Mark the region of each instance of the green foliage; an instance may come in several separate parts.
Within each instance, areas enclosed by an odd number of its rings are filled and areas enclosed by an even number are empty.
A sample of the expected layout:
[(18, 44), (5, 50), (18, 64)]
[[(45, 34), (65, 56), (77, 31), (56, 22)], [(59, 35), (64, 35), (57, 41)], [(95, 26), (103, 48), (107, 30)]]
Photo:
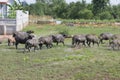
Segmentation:
[(93, 14), (91, 10), (85, 9), (83, 10), (78, 12), (80, 20), (81, 19), (92, 19), (93, 18)]
[(107, 5), (109, 2), (109, 0), (92, 0), (93, 8), (93, 14), (96, 15), (97, 15), (102, 12), (105, 11), (108, 5)]
[(9, 18), (15, 19), (16, 17), (16, 11), (14, 11), (10, 10), (8, 17)]
[[(18, 2), (16, 0), (14, 0), (14, 3), (11, 5), (9, 4), (6, 5), (9, 6), (10, 10), (9, 10), (9, 15), (8, 16), (9, 18), (16, 18), (16, 10), (22, 10), (23, 12), (25, 12), (25, 8), (23, 6), (22, 3), (18, 0)], [(18, 3), (19, 2), (19, 3)]]
[(120, 17), (120, 5), (110, 5), (110, 0), (92, 0), (92, 3), (88, 4), (87, 2), (86, 4), (86, 0), (81, 0), (76, 2), (72, 2), (69, 4), (66, 3), (65, 0), (36, 0), (38, 1), (34, 4), (27, 5), (25, 8), (27, 9), (25, 10), (29, 10), (30, 14), (33, 15), (40, 15), (38, 16), (47, 15), (52, 16), (54, 18), (70, 19), (95, 19), (97, 20), (102, 19), (100, 20), (107, 19), (119, 19)]
[(120, 4), (118, 5), (114, 5), (112, 6), (110, 11), (114, 18), (115, 19), (120, 19)]
[(85, 9), (86, 11), (86, 5), (87, 7), (86, 2), (82, 1), (84, 2), (77, 1), (79, 2), (73, 3), (75, 2), (70, 3), (70, 5), (68, 5), (68, 14), (67, 12), (68, 16), (67, 14), (68, 18), (73, 19), (78, 19), (82, 17), (80, 16)]
[(113, 19), (112, 15), (107, 11), (103, 12), (99, 14), (101, 20), (108, 19), (108, 20)]
[(45, 4), (39, 2), (35, 4), (31, 4), (29, 8), (29, 10), (30, 14), (35, 15), (39, 15), (40, 16), (44, 15), (44, 10), (46, 6), (45, 5)]

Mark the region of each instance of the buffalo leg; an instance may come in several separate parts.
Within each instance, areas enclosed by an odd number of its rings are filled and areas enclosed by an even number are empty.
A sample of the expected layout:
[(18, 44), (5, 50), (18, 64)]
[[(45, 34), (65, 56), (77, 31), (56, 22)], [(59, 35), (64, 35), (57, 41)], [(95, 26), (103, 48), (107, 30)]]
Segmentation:
[(64, 42), (62, 41), (63, 46), (65, 46)]
[(83, 45), (86, 46), (85, 41), (83, 41)]
[(118, 45), (118, 51), (120, 49), (120, 45)]
[(10, 46), (10, 40), (8, 38), (8, 46)]
[(29, 53), (31, 48), (29, 47), (28, 47), (28, 48)]
[(92, 47), (90, 46), (91, 42), (90, 41), (88, 44), (89, 47)]
[(95, 43), (94, 41), (92, 42), (93, 44), (94, 47), (94, 43)]
[(37, 46), (34, 46), (34, 53), (37, 48)]
[(98, 47), (99, 46), (99, 42), (97, 42)]
[(52, 48), (53, 46), (53, 44), (49, 44), (49, 47)]
[(20, 43), (15, 43), (16, 49), (18, 49), (18, 44)]
[(46, 44), (46, 47), (49, 48), (49, 46), (50, 45)]
[(39, 44), (39, 48), (42, 49), (42, 44)]
[(87, 44), (90, 48), (90, 41), (88, 41)]
[(55, 44), (58, 45), (58, 42)]
[(100, 42), (101, 44), (105, 44), (103, 42), (103, 39), (101, 39)]

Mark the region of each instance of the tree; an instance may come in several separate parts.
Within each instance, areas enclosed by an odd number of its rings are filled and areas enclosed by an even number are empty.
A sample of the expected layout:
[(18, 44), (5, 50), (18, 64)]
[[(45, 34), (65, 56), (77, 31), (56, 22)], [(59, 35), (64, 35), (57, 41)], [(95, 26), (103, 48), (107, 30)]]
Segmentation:
[[(66, 5), (65, 0), (36, 0), (38, 2), (30, 6), (31, 7), (31, 9), (29, 9), (30, 10), (30, 14), (33, 14), (33, 13), (37, 15), (41, 15), (41, 14), (48, 15), (55, 17), (59, 16), (60, 11), (61, 12), (61, 9), (63, 11), (64, 8), (62, 6)], [(32, 8), (34, 8), (34, 10), (32, 10)], [(38, 5), (38, 3), (40, 4)], [(38, 13), (40, 13), (38, 14)], [(62, 7), (62, 8), (61, 7)], [(36, 8), (36, 9), (35, 8)], [(63, 9), (62, 8), (63, 8)], [(61, 16), (61, 15), (60, 16)]]
[(94, 16), (95, 14), (95, 16), (104, 11), (105, 11), (110, 1), (111, 0), (92, 0), (93, 10), (92, 9)]
[(110, 11), (114, 18), (115, 19), (119, 19), (120, 17), (120, 4), (116, 5), (114, 5), (112, 6)]
[(68, 10), (67, 11), (68, 5), (65, 3), (61, 3), (61, 6), (58, 6), (55, 10), (54, 12), (56, 13), (56, 17), (63, 18), (67, 18), (67, 14)]
[(23, 10), (24, 13), (25, 11), (25, 9), (20, 1), (17, 2), (14, 0), (14, 3), (12, 5), (8, 4), (6, 5), (10, 7), (10, 9), (9, 13), (10, 13), (8, 17), (11, 18), (15, 18), (16, 16), (16, 10)]
[[(65, 10), (67, 5), (65, 1), (66, 0), (51, 0), (51, 3), (47, 5), (49, 5), (48, 8), (51, 12), (52, 13), (51, 16), (53, 16), (55, 18), (59, 16), (60, 17), (64, 18), (65, 14), (63, 13), (67, 12)], [(48, 11), (48, 13), (49, 13), (49, 12)]]
[(114, 5), (116, 6), (110, 5), (110, 0), (92, 0), (92, 4), (88, 4), (87, 5), (86, 0), (81, 0), (76, 2), (72, 2), (69, 4), (66, 3), (65, 0), (35, 0), (37, 1), (35, 4), (31, 4), (26, 7), (27, 10), (29, 10), (30, 14), (38, 15), (42, 16), (40, 15), (47, 15), (51, 16), (55, 18), (73, 19), (103, 19), (101, 20), (106, 19), (119, 19), (120, 17), (120, 5)]
[(14, 3), (12, 5), (8, 4), (6, 5), (10, 7), (10, 10), (24, 10), (24, 7), (23, 7), (21, 2), (18, 3), (14, 0)]
[(87, 5), (85, 1), (86, 0), (82, 0), (82, 2), (78, 1), (75, 3), (76, 2), (72, 2), (67, 6), (69, 6), (68, 9), (68, 18), (73, 19), (75, 19), (84, 18), (80, 15), (83, 14), (82, 12), (87, 9)]
[(101, 20), (108, 19), (108, 20), (113, 19), (113, 17), (110, 13), (109, 11), (105, 11), (99, 14)]
[(45, 5), (45, 4), (38, 2), (34, 4), (32, 4), (29, 6), (29, 10), (30, 14), (35, 15), (39, 15), (40, 16), (44, 15)]
[(92, 19), (93, 18), (93, 14), (91, 10), (85, 9), (81, 11), (79, 11), (79, 18), (82, 19)]

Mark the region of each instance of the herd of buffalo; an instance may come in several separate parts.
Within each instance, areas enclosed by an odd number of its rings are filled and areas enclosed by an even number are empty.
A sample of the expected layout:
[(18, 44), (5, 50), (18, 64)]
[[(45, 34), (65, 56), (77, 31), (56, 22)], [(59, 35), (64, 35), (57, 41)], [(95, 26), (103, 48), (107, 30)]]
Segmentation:
[(108, 40), (109, 42), (109, 47), (110, 45), (112, 49), (113, 47), (113, 50), (117, 48), (118, 50), (120, 46), (120, 34), (116, 34), (108, 33), (109, 32), (102, 33), (98, 36), (95, 34), (81, 34), (70, 36), (63, 34), (56, 34), (52, 35), (44, 36), (38, 38), (34, 35), (34, 31), (33, 31), (29, 30), (31, 31), (21, 32), (14, 32), (12, 36), (14, 37), (12, 38), (8, 38), (8, 44), (10, 47), (11, 43), (15, 44), (16, 50), (18, 47), (19, 42), (21, 44), (25, 44), (25, 49), (24, 51), (28, 50), (29, 52), (33, 46), (34, 50), (34, 51), (38, 49), (42, 49), (42, 48), (44, 44), (47, 48), (51, 48), (53, 47), (53, 43), (56, 43), (58, 45), (59, 43), (63, 43), (61, 44), (65, 45), (64, 42), (65, 38), (69, 38), (68, 37), (72, 39), (72, 46), (77, 46), (81, 44), (84, 46), (89, 46), (90, 48), (92, 43), (93, 45), (96, 44), (99, 46), (100, 42), (102, 45), (103, 41), (104, 40)]

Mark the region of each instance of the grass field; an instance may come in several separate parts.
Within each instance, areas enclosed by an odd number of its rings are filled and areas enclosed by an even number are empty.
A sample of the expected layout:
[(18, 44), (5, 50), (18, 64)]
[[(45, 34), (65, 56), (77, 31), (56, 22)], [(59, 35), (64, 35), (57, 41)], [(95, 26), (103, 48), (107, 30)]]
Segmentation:
[[(23, 51), (24, 45), (19, 45), (19, 49), (17, 51), (14, 46), (12, 46), (8, 47), (6, 42), (5, 40), (3, 44), (0, 44), (0, 80), (120, 80), (120, 50), (113, 51), (109, 46), (108, 48), (108, 43), (102, 44), (100, 44), (99, 48), (97, 45), (90, 47), (71, 48), (71, 40), (70, 38), (65, 40), (65, 46), (64, 46), (61, 44), (60, 43), (57, 47), (54, 43), (54, 47), (50, 49), (48, 49), (45, 47), (41, 50), (39, 50), (35, 52), (25, 53), (24, 55)], [(103, 32), (120, 33), (120, 28), (118, 27), (113, 27), (109, 26), (103, 27), (91, 27), (93, 26), (83, 27), (79, 26), (77, 27), (68, 27), (64, 25), (53, 25), (55, 26), (49, 25), (34, 25), (32, 24), (30, 25), (24, 29), (24, 31), (29, 30), (34, 30), (36, 35), (41, 36), (45, 35), (54, 34), (64, 30), (68, 32), (71, 35), (83, 33), (83, 34), (92, 33), (99, 35), (99, 34)]]

